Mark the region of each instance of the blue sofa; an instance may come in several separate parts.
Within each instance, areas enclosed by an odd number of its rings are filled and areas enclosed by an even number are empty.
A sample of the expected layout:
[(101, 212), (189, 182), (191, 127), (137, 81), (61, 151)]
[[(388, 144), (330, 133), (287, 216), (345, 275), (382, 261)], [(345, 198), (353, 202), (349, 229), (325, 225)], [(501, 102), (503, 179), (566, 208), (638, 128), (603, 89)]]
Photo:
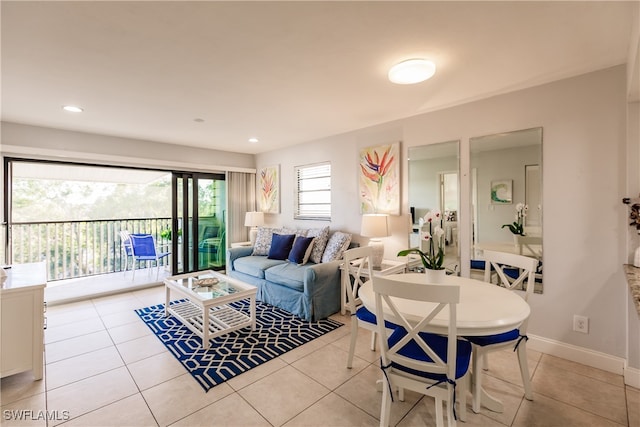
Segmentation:
[(252, 255), (254, 247), (240, 247), (227, 249), (227, 275), (257, 287), (257, 299), (278, 307), (309, 321), (316, 321), (327, 317), (340, 310), (340, 260), (318, 263), (309, 262), (303, 265), (299, 265), (288, 261), (269, 259), (263, 255)]

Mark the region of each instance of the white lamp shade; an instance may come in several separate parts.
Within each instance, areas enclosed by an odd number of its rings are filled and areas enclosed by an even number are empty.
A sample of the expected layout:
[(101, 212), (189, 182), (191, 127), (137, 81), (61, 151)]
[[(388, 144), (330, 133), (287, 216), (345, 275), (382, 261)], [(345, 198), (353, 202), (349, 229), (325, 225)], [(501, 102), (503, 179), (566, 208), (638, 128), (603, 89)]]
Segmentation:
[(389, 236), (388, 224), (387, 215), (383, 214), (366, 214), (362, 216), (361, 231), (361, 235), (365, 237), (380, 238)]
[(260, 226), (264, 225), (264, 213), (262, 212), (246, 212), (245, 217), (245, 226), (254, 227)]

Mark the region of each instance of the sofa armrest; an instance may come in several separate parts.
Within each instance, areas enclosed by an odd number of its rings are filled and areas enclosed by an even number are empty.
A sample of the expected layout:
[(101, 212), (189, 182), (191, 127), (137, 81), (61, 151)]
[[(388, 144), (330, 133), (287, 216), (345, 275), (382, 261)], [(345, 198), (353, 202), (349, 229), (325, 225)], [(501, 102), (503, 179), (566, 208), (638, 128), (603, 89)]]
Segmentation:
[(227, 269), (234, 270), (233, 266), (233, 262), (238, 258), (249, 256), (253, 253), (253, 247), (249, 247), (243, 246), (244, 247), (228, 248), (226, 252), (227, 258), (226, 266), (227, 264)]
[(334, 286), (337, 284), (339, 289), (340, 279), (340, 265), (343, 261), (341, 260), (331, 261), (331, 262), (315, 264), (308, 269), (304, 285), (305, 287), (304, 291), (306, 295), (314, 296), (325, 293), (327, 288)]

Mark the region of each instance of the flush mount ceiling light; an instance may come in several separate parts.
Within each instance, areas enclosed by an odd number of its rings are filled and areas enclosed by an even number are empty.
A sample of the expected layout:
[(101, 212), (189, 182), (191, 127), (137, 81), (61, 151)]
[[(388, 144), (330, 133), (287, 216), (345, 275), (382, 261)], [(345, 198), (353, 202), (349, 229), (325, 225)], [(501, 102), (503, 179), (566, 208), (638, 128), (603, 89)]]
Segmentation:
[(81, 107), (70, 105), (66, 105), (61, 108), (66, 111), (75, 113), (79, 113), (83, 112), (83, 109)]
[(435, 64), (431, 61), (423, 59), (411, 59), (399, 63), (393, 66), (388, 73), (388, 77), (391, 82), (398, 84), (415, 84), (426, 80), (432, 77), (435, 73), (436, 69)]
[(248, 141), (251, 143), (255, 143), (259, 142), (258, 138), (252, 137), (253, 138), (249, 138)]

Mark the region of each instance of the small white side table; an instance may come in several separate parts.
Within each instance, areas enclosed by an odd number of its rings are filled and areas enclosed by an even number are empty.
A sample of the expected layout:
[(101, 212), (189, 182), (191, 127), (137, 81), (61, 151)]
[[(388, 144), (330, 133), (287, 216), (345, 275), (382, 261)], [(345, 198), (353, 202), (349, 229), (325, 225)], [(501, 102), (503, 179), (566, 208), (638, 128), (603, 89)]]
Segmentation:
[[(384, 276), (392, 274), (402, 273), (406, 273), (407, 261), (389, 260), (383, 259), (380, 270), (374, 269), (372, 271), (374, 276)], [(341, 314), (344, 315), (349, 308), (347, 302), (347, 291), (345, 282), (348, 278), (349, 274), (343, 263), (340, 268), (341, 268)], [(363, 277), (368, 278), (368, 269), (363, 269), (361, 272)]]
[(0, 348), (0, 377), (4, 377), (18, 373), (31, 370), (35, 380), (41, 380), (43, 376), (44, 332), (44, 292), (47, 282), (47, 273), (45, 261), (36, 263), (15, 264), (6, 270), (7, 276), (0, 290), (1, 315), (0, 328), (1, 343)]

